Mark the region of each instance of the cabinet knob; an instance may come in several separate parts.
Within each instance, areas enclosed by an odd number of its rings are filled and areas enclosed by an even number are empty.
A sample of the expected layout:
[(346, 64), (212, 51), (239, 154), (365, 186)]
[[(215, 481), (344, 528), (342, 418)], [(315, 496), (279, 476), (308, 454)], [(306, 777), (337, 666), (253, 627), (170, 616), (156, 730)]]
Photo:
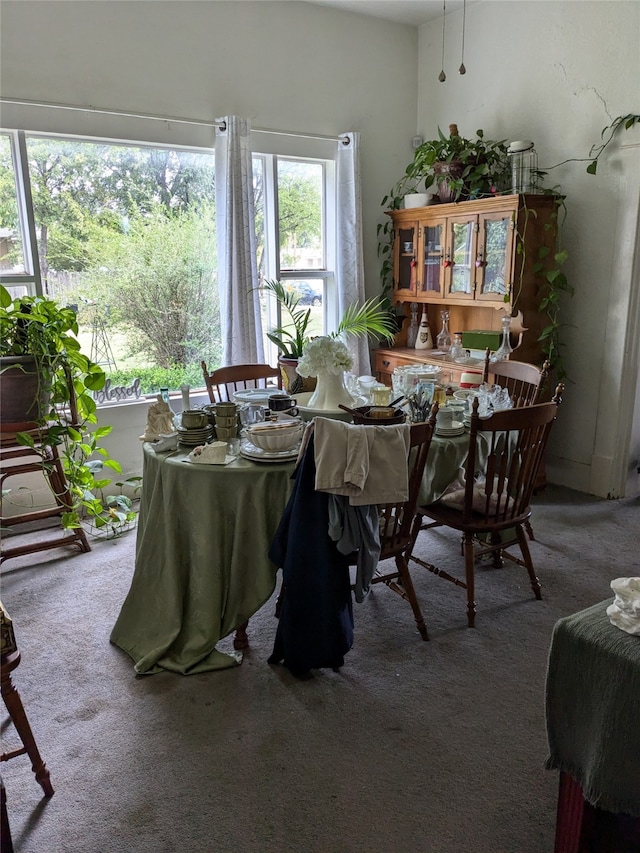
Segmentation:
[(388, 367), (390, 366), (390, 362), (387, 360), (383, 360), (382, 362), (383, 366)]

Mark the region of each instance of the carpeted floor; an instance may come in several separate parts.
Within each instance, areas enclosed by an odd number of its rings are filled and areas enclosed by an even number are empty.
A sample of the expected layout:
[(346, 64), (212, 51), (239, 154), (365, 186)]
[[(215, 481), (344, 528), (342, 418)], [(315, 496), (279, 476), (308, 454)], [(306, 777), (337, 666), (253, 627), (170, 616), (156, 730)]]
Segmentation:
[[(238, 668), (188, 677), (171, 674), (135, 677), (130, 659), (107, 641), (133, 574), (135, 532), (116, 540), (95, 542), (92, 553), (70, 557), (58, 551), (7, 561), (2, 570), (2, 601), (13, 618), (23, 661), (13, 675), (56, 792), (45, 801), (25, 756), (1, 765), (16, 853), (460, 853), (549, 853), (553, 848), (557, 775), (544, 769), (547, 752), (544, 713), (545, 662), (555, 620), (610, 597), (609, 581), (618, 576), (640, 574), (638, 536), (639, 498), (607, 502), (551, 485), (535, 499), (533, 556), (543, 588), (543, 601), (534, 601), (524, 569), (516, 566), (477, 570), (477, 629), (467, 630), (464, 592), (419, 568), (412, 571), (432, 641), (421, 642), (408, 604), (381, 585), (356, 609), (355, 643), (341, 672), (316, 671), (313, 680), (298, 682), (283, 668), (267, 665), (276, 630), (272, 599), (250, 623), (251, 648)], [(422, 535), (418, 553), (430, 556), (447, 554), (450, 567), (462, 565), (456, 535), (437, 532)], [(7, 721), (3, 728), (4, 749), (15, 747), (15, 732)]]

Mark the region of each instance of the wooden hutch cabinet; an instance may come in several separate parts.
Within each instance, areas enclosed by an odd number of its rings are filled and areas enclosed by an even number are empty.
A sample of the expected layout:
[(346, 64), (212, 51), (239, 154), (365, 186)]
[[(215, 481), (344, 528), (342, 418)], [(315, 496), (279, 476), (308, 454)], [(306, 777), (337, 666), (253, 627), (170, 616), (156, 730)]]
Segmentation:
[[(541, 251), (553, 259), (556, 242), (557, 203), (552, 196), (535, 194), (519, 195), (515, 194), (463, 202), (431, 205), (427, 207), (386, 212), (393, 219), (393, 303), (404, 304), (406, 317), (394, 347), (375, 350), (375, 369), (379, 380), (389, 383), (393, 368), (399, 364), (419, 362), (442, 364), (442, 358), (430, 357), (428, 350), (415, 351), (406, 348), (406, 333), (411, 303), (417, 303), (422, 312), (426, 310), (434, 342), (442, 324), (440, 314), (443, 309), (449, 310), (449, 329), (452, 334), (469, 330), (501, 330), (501, 318), (505, 309), (511, 313), (522, 312), (522, 325), (526, 330), (513, 358), (541, 365), (543, 358), (538, 338), (546, 323), (545, 315), (539, 309), (542, 283), (533, 268), (541, 261)], [(447, 361), (455, 381), (462, 368)]]

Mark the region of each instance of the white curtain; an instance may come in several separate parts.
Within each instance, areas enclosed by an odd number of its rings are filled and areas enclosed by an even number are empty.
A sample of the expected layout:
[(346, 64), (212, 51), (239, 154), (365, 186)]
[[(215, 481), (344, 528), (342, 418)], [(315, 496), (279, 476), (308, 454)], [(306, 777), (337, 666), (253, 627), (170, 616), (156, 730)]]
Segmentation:
[(250, 121), (236, 116), (227, 116), (215, 121), (223, 124), (216, 131), (215, 154), (216, 220), (218, 252), (218, 280), (220, 300), (222, 347), (222, 365), (265, 362), (263, 346), (257, 272), (252, 162), (250, 146)]
[[(349, 305), (366, 301), (362, 243), (362, 215), (360, 159), (360, 134), (353, 132), (339, 134), (336, 170), (337, 178), (337, 263), (336, 268), (339, 318)], [(354, 358), (354, 365), (352, 369), (356, 376), (371, 374), (369, 345), (366, 337), (349, 340), (349, 347)]]

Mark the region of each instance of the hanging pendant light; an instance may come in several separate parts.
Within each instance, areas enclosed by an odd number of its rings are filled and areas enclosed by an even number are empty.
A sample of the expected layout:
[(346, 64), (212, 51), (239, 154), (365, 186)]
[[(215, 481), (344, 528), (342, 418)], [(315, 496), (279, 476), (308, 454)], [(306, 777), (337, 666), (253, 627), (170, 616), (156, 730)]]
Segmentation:
[(445, 38), (445, 27), (446, 5), (446, 0), (443, 0), (443, 15), (442, 38), (442, 50), (441, 71), (438, 77), (439, 82), (444, 82), (446, 79), (446, 75), (444, 69)]
[(466, 17), (466, 0), (463, 0), (463, 14), (462, 37), (461, 63), (459, 69), (459, 74), (462, 75), (466, 74), (466, 68), (464, 64), (464, 45), (465, 39)]

